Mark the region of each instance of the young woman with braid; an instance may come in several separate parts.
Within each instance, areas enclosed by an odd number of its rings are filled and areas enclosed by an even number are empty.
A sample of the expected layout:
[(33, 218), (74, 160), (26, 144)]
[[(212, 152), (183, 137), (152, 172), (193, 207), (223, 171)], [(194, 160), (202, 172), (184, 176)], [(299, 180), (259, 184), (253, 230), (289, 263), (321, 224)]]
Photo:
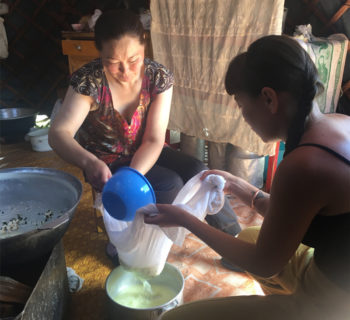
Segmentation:
[(350, 319), (350, 139), (350, 117), (338, 114), (322, 114), (314, 100), (322, 87), (318, 80), (317, 71), (308, 54), (291, 38), (284, 36), (268, 36), (255, 41), (245, 53), (240, 54), (230, 63), (226, 76), (225, 83), (227, 92), (235, 97), (248, 124), (265, 141), (286, 140), (286, 150), (284, 158), (277, 170), (270, 194), (265, 193), (241, 179), (223, 171), (207, 171), (204, 176), (214, 173), (222, 175), (226, 180), (225, 191), (238, 197), (247, 204), (257, 209), (265, 217), (261, 228), (249, 228), (241, 232), (237, 238), (223, 233), (200, 221), (185, 211), (169, 205), (159, 205), (160, 214), (155, 216), (145, 216), (145, 222), (165, 226), (183, 226), (195, 234), (225, 258), (247, 271), (261, 284), (266, 296), (249, 296), (220, 298), (188, 303), (163, 314), (163, 320), (180, 319), (254, 319), (343, 320)]

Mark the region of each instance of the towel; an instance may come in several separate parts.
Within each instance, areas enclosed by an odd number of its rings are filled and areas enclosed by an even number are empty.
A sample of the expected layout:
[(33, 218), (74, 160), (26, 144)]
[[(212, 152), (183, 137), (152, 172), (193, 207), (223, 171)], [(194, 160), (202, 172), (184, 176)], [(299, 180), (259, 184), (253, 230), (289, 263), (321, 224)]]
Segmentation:
[[(225, 180), (222, 176), (216, 175), (208, 175), (202, 182), (200, 179), (204, 171), (191, 178), (179, 192), (172, 204), (175, 205), (197, 217), (198, 219), (203, 220), (207, 214), (215, 214), (221, 210), (224, 204), (224, 194), (223, 190), (225, 185)], [(182, 227), (163, 227), (161, 228), (168, 238), (174, 242), (177, 246), (182, 246), (185, 238), (189, 233), (189, 231)], [(159, 212), (155, 204), (151, 204), (142, 208), (137, 211), (137, 215), (150, 214), (158, 214)]]

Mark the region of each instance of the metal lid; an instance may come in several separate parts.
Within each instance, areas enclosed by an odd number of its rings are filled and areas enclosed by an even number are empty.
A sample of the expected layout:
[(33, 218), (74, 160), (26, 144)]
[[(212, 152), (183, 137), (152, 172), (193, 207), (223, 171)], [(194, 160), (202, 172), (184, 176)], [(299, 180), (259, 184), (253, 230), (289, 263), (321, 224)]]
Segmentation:
[(29, 117), (34, 115), (38, 113), (40, 111), (30, 108), (2, 108), (4, 109), (0, 109), (0, 120), (11, 120)]

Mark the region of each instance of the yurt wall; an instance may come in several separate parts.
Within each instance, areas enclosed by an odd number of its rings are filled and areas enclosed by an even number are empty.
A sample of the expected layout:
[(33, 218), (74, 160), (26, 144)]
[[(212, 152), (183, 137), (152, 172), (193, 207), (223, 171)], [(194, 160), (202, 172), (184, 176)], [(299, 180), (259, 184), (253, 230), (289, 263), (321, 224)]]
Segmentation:
[[(150, 1), (134, 0), (31, 0), (8, 0), (4, 2), (8, 4), (9, 12), (3, 15), (8, 42), (9, 56), (5, 59), (0, 59), (1, 83), (0, 108), (19, 107), (28, 107), (37, 109), (49, 115), (57, 98), (67, 86), (69, 73), (67, 57), (62, 54), (61, 35), (61, 30), (71, 30), (71, 24), (78, 22), (82, 16), (93, 13), (96, 8), (103, 10), (128, 6), (136, 11), (139, 6), (149, 5)], [(341, 32), (350, 37), (350, 2), (345, 0), (286, 0), (285, 5), (288, 9), (285, 29), (285, 33), (292, 34), (296, 25), (311, 23), (315, 36), (326, 36), (333, 33)], [(340, 100), (337, 112), (350, 113), (350, 59), (349, 53), (344, 75), (344, 88), (346, 92)]]
[(115, 0), (8, 0), (8, 13), (3, 15), (4, 23), (8, 41), (8, 58), (0, 60), (1, 74), (1, 83), (0, 108), (22, 107), (33, 108), (49, 115), (57, 98), (63, 94), (68, 82), (69, 73), (67, 56), (62, 55), (61, 36), (61, 30), (72, 30), (71, 24), (79, 22), (81, 17), (93, 13), (96, 8), (103, 10), (128, 7), (135, 10), (148, 1)]

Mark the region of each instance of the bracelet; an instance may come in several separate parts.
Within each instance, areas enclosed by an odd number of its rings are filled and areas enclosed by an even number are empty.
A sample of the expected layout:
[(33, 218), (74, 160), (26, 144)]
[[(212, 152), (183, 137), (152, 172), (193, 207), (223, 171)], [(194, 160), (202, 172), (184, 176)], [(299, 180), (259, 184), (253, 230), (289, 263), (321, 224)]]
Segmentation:
[(250, 206), (253, 210), (255, 208), (254, 203), (258, 194), (259, 194), (261, 190), (259, 188), (254, 194), (252, 197), (250, 205)]

